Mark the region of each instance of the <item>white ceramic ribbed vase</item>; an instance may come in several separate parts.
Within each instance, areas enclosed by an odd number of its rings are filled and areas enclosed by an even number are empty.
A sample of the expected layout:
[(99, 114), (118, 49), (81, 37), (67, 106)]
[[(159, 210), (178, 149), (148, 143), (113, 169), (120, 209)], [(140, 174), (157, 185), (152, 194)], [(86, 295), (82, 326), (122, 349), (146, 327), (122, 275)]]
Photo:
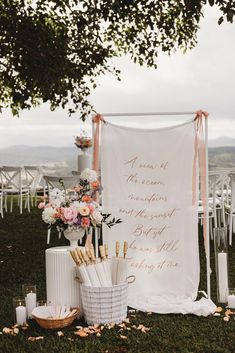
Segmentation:
[(78, 172), (81, 173), (84, 169), (88, 168), (91, 169), (91, 163), (92, 165), (91, 157), (92, 156), (87, 153), (87, 149), (85, 149), (83, 150), (81, 155), (78, 155)]
[(64, 234), (65, 238), (69, 240), (70, 242), (70, 247), (74, 248), (78, 247), (78, 240), (82, 239), (85, 233), (85, 229), (81, 227), (79, 227), (77, 228), (68, 229), (64, 230)]

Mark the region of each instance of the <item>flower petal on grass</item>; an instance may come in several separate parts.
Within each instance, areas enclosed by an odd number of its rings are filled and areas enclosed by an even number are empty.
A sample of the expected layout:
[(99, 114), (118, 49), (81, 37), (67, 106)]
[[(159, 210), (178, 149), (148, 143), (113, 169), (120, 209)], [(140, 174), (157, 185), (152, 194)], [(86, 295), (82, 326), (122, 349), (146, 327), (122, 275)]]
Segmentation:
[(215, 311), (215, 312), (219, 313), (222, 312), (222, 307), (217, 307)]
[(120, 335), (120, 338), (125, 340), (129, 337), (123, 335)]
[(30, 336), (29, 338), (28, 336), (28, 341), (32, 341), (30, 342), (41, 340), (45, 338), (43, 336), (39, 336), (35, 337)]
[(87, 331), (86, 333), (85, 330), (80, 330), (75, 332), (74, 333), (74, 334), (80, 337), (87, 337), (88, 335)]
[(64, 336), (64, 333), (61, 331), (57, 331), (57, 335), (60, 337)]

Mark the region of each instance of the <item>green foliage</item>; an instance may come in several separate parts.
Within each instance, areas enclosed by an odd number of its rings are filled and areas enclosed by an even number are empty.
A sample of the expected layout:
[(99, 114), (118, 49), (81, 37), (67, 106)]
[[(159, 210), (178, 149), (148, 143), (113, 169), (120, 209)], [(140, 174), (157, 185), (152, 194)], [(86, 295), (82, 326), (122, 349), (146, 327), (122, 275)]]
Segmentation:
[[(79, 0), (55, 0), (51, 1), (39, 0), (0, 0), (0, 110), (9, 106), (15, 116), (22, 110), (37, 106), (43, 102), (49, 102), (52, 110), (58, 107), (67, 108), (70, 115), (79, 109), (81, 119), (85, 120), (86, 117), (93, 109), (89, 101), (90, 92), (97, 86), (98, 76), (112, 72), (120, 81), (120, 71), (110, 64), (112, 58), (128, 54), (134, 62), (156, 68), (158, 53), (162, 51), (170, 54), (179, 48), (185, 51), (195, 46), (199, 20), (203, 15), (203, 7), (208, 1), (172, 0), (168, 1), (140, 0), (136, 1), (124, 0)], [(231, 23), (235, 12), (235, 1), (209, 0), (210, 6), (218, 5), (223, 15), (219, 20), (220, 24), (225, 17)]]

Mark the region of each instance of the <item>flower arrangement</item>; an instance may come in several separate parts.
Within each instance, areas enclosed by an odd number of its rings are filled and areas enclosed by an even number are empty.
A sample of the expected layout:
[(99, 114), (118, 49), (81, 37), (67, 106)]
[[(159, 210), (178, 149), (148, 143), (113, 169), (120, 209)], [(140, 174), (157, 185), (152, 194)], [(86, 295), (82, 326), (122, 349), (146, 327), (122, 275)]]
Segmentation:
[(43, 209), (42, 216), (43, 221), (47, 224), (50, 229), (54, 225), (58, 231), (65, 231), (66, 229), (71, 230), (81, 228), (86, 229), (90, 227), (100, 227), (103, 222), (109, 227), (111, 227), (116, 224), (121, 223), (121, 219), (110, 218), (111, 214), (103, 214), (100, 205), (96, 202), (97, 194), (100, 194), (101, 188), (97, 174), (94, 170), (86, 169), (81, 174), (79, 182), (73, 189), (65, 190), (63, 180), (60, 181), (63, 188), (62, 190), (55, 188), (50, 192), (49, 202), (42, 202), (37, 206), (42, 209)]
[(84, 150), (91, 147), (92, 145), (92, 140), (91, 138), (87, 136), (86, 132), (83, 129), (82, 132), (80, 136), (76, 136), (75, 139), (75, 145), (83, 151)]

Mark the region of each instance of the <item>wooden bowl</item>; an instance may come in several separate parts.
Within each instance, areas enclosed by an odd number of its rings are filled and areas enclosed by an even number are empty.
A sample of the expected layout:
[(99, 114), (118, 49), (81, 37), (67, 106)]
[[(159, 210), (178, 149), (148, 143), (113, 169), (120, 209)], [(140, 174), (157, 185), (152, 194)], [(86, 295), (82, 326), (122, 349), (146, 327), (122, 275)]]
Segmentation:
[[(48, 318), (36, 316), (33, 312), (32, 315), (32, 316), (35, 320), (42, 328), (47, 329), (61, 329), (70, 325), (71, 325), (77, 316), (79, 312), (79, 310), (80, 309), (76, 308), (76, 312), (73, 313), (73, 315), (63, 318)], [(39, 314), (38, 314), (36, 315), (41, 315)]]

